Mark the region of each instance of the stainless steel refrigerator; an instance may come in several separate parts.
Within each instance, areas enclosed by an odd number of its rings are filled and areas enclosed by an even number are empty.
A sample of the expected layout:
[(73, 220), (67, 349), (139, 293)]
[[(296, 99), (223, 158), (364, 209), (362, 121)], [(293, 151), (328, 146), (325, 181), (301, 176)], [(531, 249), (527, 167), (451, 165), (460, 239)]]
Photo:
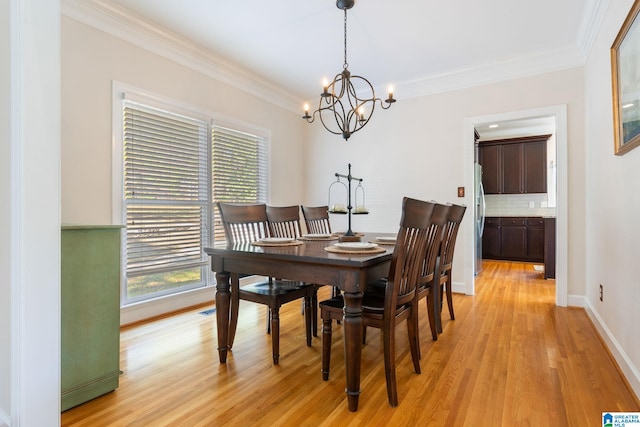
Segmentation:
[(482, 268), (482, 237), (484, 228), (485, 210), (485, 204), (484, 189), (482, 183), (482, 166), (476, 162), (474, 166), (475, 170), (474, 178), (475, 190), (474, 194), (475, 196), (475, 235), (476, 253), (474, 271), (474, 275), (478, 274)]

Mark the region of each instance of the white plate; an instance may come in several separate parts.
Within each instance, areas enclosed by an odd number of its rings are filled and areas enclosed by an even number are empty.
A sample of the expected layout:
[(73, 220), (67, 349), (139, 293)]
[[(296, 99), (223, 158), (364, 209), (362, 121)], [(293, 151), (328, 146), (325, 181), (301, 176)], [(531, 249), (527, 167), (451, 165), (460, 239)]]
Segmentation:
[(303, 236), (301, 237), (308, 238), (327, 238), (332, 237), (332, 234), (316, 233), (311, 233), (309, 234), (303, 234)]
[(279, 237), (268, 237), (260, 239), (261, 242), (268, 243), (290, 243), (294, 241), (296, 239), (291, 238)]
[(394, 236), (391, 237), (387, 236), (379, 236), (375, 239), (381, 242), (386, 242), (391, 243), (396, 241), (396, 237)]
[(358, 250), (373, 249), (377, 247), (378, 247), (378, 245), (374, 243), (364, 242), (344, 242), (340, 243), (336, 243), (335, 246), (341, 249), (348, 250)]

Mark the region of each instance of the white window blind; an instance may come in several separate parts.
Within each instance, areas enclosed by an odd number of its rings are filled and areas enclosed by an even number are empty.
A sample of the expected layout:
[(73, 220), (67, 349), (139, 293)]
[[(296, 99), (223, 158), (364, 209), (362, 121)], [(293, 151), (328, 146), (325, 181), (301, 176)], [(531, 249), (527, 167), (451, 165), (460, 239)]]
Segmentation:
[[(212, 202), (262, 203), (266, 203), (267, 195), (267, 138), (264, 136), (242, 131), (219, 125), (214, 124), (212, 130)], [(224, 240), (224, 231), (217, 210), (215, 210), (214, 229), (214, 240)]]
[(124, 201), (126, 212), (126, 272), (128, 277), (203, 265), (207, 260), (202, 248), (207, 240), (207, 223), (209, 202), (207, 125), (205, 121), (197, 120), (131, 103), (125, 101), (124, 116)]

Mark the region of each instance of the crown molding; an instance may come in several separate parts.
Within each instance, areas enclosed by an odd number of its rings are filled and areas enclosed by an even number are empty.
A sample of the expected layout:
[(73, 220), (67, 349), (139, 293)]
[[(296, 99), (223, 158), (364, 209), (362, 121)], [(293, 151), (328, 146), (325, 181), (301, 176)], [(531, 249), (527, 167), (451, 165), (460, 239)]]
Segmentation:
[(605, 16), (607, 10), (611, 0), (587, 0), (578, 34), (577, 41), (578, 46), (582, 49), (584, 57), (587, 58), (590, 53)]
[[(300, 107), (299, 97), (288, 92), (283, 88), (244, 69), (194, 42), (158, 26), (118, 6), (102, 0), (61, 0), (62, 14), (173, 61), (292, 112), (299, 113)], [(588, 52), (596, 33), (609, 0), (587, 0), (579, 37), (580, 46), (570, 47), (476, 65), (440, 74), (424, 76), (411, 81), (398, 82), (396, 86), (405, 99), (452, 91), (566, 69), (584, 66), (587, 51)]]
[(117, 38), (124, 40), (224, 83), (290, 111), (299, 113), (300, 101), (276, 85), (236, 65), (187, 39), (147, 21), (116, 5), (100, 0), (61, 0), (61, 14), (95, 28)]
[(398, 85), (398, 93), (405, 94), (404, 98), (417, 97), (457, 90), (488, 84), (573, 68), (584, 66), (585, 58), (581, 49), (577, 47), (567, 47), (551, 51), (546, 51), (535, 54), (522, 56), (502, 61), (494, 61), (456, 70), (438, 75), (428, 76)]

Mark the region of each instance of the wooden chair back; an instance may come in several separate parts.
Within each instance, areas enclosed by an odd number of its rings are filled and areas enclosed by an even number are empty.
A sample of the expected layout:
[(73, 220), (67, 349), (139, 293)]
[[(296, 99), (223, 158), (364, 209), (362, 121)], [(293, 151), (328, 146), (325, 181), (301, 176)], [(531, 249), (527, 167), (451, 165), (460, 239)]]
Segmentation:
[(417, 300), (427, 298), (427, 309), (430, 327), (433, 340), (437, 340), (439, 317), (439, 310), (436, 310), (435, 303), (433, 297), (434, 284), (436, 279), (436, 270), (438, 267), (438, 258), (444, 231), (449, 216), (450, 206), (436, 203), (434, 209), (431, 219), (431, 224), (428, 232), (427, 243), (427, 247), (423, 264), (421, 268), (417, 291)]
[(298, 205), (293, 206), (281, 207), (267, 206), (266, 211), (271, 237), (280, 237), (297, 238), (301, 236), (300, 216), (299, 213), (300, 209)]
[(402, 216), (390, 267), (385, 294), (385, 310), (392, 310), (388, 318), (394, 319), (397, 307), (415, 302), (417, 284), (424, 263), (432, 217), (436, 204), (405, 197), (403, 201)]
[(451, 206), (443, 204), (435, 204), (433, 214), (431, 218), (431, 224), (428, 232), (426, 256), (421, 270), (420, 285), (428, 285), (434, 280), (436, 266), (444, 234), (445, 227), (449, 218)]
[(217, 204), (221, 217), (225, 232), (226, 239), (228, 244), (241, 243), (249, 243), (269, 236), (268, 221), (265, 204), (247, 204), (218, 202)]
[(328, 206), (324, 206), (312, 207), (302, 206), (302, 211), (307, 231), (307, 233), (318, 234), (331, 234), (331, 228), (329, 218), (329, 211)]
[(451, 268), (458, 231), (467, 206), (451, 204), (450, 207), (447, 222), (442, 240), (442, 244), (440, 250), (440, 268), (441, 272), (445, 272)]

